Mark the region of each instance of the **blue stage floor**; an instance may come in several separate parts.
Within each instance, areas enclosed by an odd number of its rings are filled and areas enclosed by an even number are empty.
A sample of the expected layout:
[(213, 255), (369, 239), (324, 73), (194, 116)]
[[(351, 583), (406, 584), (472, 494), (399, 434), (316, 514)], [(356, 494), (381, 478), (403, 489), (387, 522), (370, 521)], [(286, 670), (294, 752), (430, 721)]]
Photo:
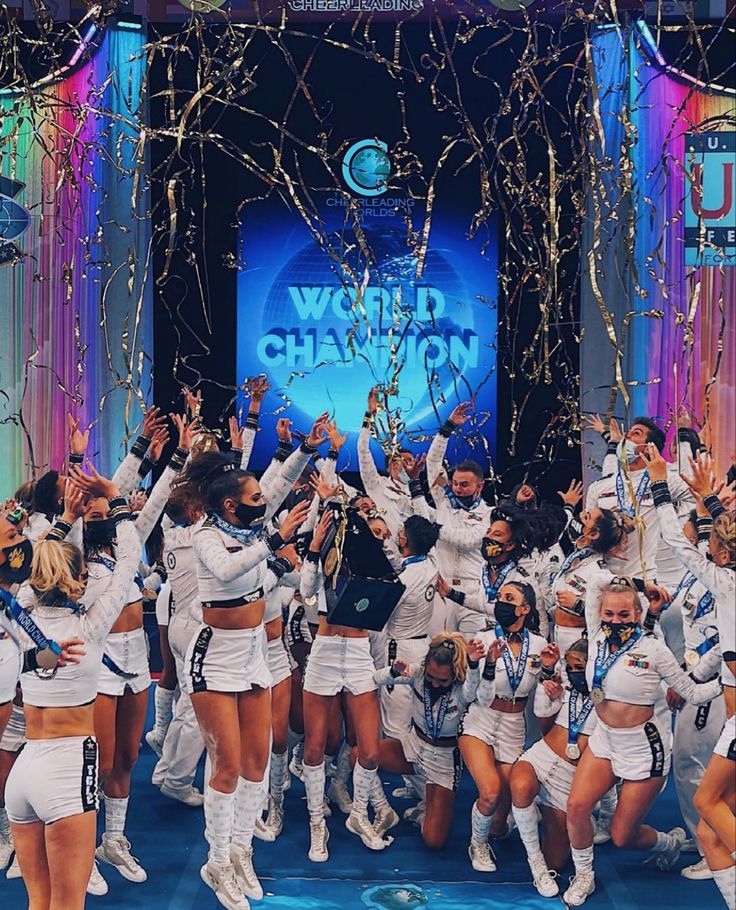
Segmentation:
[[(344, 829), (344, 817), (337, 811), (330, 821), (330, 862), (318, 866), (307, 859), (308, 825), (302, 784), (294, 781), (286, 797), (287, 821), (285, 831), (274, 845), (256, 841), (256, 865), (267, 897), (253, 907), (265, 910), (502, 910), (507, 907), (534, 910), (565, 906), (561, 899), (542, 899), (533, 888), (517, 835), (495, 845), (500, 871), (485, 877), (473, 872), (467, 857), (470, 807), (473, 799), (472, 780), (464, 776), (449, 844), (440, 855), (425, 850), (416, 829), (403, 822), (393, 833), (396, 841), (382, 853), (372, 853)], [(127, 830), (135, 854), (148, 872), (149, 881), (136, 885), (123, 880), (110, 866), (102, 869), (111, 887), (108, 896), (87, 898), (90, 910), (215, 910), (220, 905), (200, 880), (199, 869), (205, 859), (202, 810), (188, 808), (164, 798), (149, 782), (155, 758), (145, 744), (135, 773)], [(642, 866), (643, 855), (617, 849), (608, 844), (596, 849), (597, 892), (584, 905), (591, 910), (693, 910), (723, 910), (724, 905), (713, 882), (692, 882), (682, 878), (677, 871), (662, 874), (650, 866)], [(665, 830), (681, 822), (671, 782), (651, 813), (650, 822)], [(22, 882), (0, 879), (0, 909), (19, 910), (28, 906)], [(698, 859), (691, 853), (681, 858), (678, 869)], [(408, 805), (393, 801), (399, 810)]]

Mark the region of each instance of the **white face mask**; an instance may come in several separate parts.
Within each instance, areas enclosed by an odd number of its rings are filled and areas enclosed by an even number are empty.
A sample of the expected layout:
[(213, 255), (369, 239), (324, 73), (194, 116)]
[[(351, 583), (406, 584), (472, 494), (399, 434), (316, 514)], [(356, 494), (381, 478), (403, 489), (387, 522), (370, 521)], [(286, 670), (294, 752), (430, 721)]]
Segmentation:
[(409, 486), (410, 479), (408, 473), (402, 468), (398, 474), (398, 478), (399, 482), (405, 485)]
[(627, 439), (623, 439), (619, 441), (616, 452), (618, 460), (630, 464), (638, 459), (637, 445)]

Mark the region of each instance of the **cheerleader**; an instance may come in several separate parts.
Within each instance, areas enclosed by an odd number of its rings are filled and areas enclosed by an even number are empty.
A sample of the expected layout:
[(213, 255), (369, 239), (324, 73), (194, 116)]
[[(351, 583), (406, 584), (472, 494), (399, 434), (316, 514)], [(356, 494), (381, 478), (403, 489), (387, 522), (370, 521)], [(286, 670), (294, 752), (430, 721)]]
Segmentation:
[[(445, 845), (449, 831), (462, 767), (458, 745), (458, 729), (465, 710), (475, 697), (479, 680), (479, 662), (485, 653), (482, 641), (476, 640), (466, 643), (461, 634), (445, 630), (432, 639), (423, 660), (413, 666), (405, 659), (396, 659), (387, 667), (374, 673), (374, 679), (379, 686), (404, 687), (411, 693), (412, 714), (410, 730), (399, 738), (386, 738), (379, 741), (379, 768), (389, 773), (420, 776), (426, 785), (426, 803), (421, 818), (421, 835), (426, 846), (437, 851)], [(492, 653), (500, 654), (500, 646), (492, 645)]]
[(325, 785), (325, 754), (332, 712), (339, 697), (344, 691), (346, 706), (352, 720), (357, 748), (357, 759), (353, 771), (353, 802), (346, 823), (348, 830), (357, 835), (370, 850), (384, 850), (386, 842), (369, 821), (368, 806), (372, 798), (383, 811), (385, 824), (392, 825), (394, 815), (384, 797), (377, 771), (380, 727), (380, 714), (374, 678), (375, 667), (367, 631), (328, 623), (320, 563), (320, 548), (326, 537), (332, 520), (331, 512), (327, 509), (318, 523), (309, 546), (302, 571), (300, 591), (304, 601), (319, 597), (320, 624), (311, 648), (304, 678), (303, 695), (305, 738), (303, 774), (310, 819), (310, 840), (309, 859), (314, 862), (326, 862), (329, 857), (327, 847), (329, 833), (326, 826), (324, 805)]
[(554, 609), (555, 626), (554, 637), (563, 659), (569, 645), (586, 634), (585, 617), (585, 598), (587, 579), (606, 570), (606, 557), (614, 556), (622, 545), (627, 535), (633, 531), (634, 523), (626, 514), (606, 509), (593, 508), (580, 514), (582, 531), (575, 542), (575, 549), (564, 561), (555, 575), (551, 586), (550, 611)]
[[(616, 846), (653, 852), (656, 866), (667, 871), (677, 862), (686, 834), (680, 827), (663, 834), (642, 822), (659, 793), (670, 766), (668, 740), (655, 715), (654, 704), (660, 694), (662, 679), (687, 700), (702, 705), (718, 695), (718, 682), (698, 685), (680, 669), (673, 654), (659, 638), (645, 633), (641, 623), (642, 606), (632, 580), (616, 577), (608, 584), (603, 577), (589, 579), (586, 594), (586, 619), (589, 643), (587, 677), (598, 720), (576, 772), (568, 804), (567, 823), (575, 873), (563, 898), (569, 906), (581, 906), (594, 890), (592, 812), (598, 800), (621, 778), (622, 782), (618, 803), (611, 825), (611, 838)], [(649, 601), (648, 626), (665, 604), (665, 592), (651, 585), (646, 588)]]
[(257, 480), (221, 452), (205, 452), (193, 459), (182, 479), (181, 490), (194, 508), (202, 508), (209, 516), (194, 534), (193, 541), (200, 595), (203, 606), (203, 623), (192, 639), (186, 655), (187, 686), (205, 742), (213, 772), (205, 792), (204, 811), (209, 855), (200, 875), (228, 910), (247, 910), (247, 896), (259, 899), (264, 895), (253, 866), (252, 836), (266, 796), (264, 774), (268, 762), (271, 727), (270, 687), (272, 679), (265, 659), (266, 647), (263, 620), (266, 595), (293, 566), (286, 558), (268, 565), (267, 558), (281, 549), (307, 517), (309, 503), (300, 503), (286, 516), (277, 534), (266, 537), (262, 526), (276, 511), (325, 435), (326, 414), (316, 421), (305, 443), (282, 464), (266, 498)]
[[(564, 659), (565, 672), (561, 678), (547, 679), (535, 689), (534, 714), (538, 719), (545, 735), (519, 757), (511, 772), (512, 811), (526, 853), (535, 888), (543, 897), (555, 897), (560, 891), (554, 878), (568, 860), (569, 848), (566, 825), (567, 804), (578, 760), (587, 747), (588, 738), (597, 722), (585, 675), (589, 644), (584, 638), (569, 644)], [(536, 802), (538, 798), (545, 835), (540, 845)]]
[[(722, 657), (721, 672), (727, 719), (724, 728), (694, 799), (695, 808), (702, 818), (697, 829), (698, 840), (727, 907), (732, 908), (736, 902), (736, 822), (734, 815), (736, 792), (734, 773), (736, 752), (736, 512), (724, 509), (714, 492), (715, 484), (710, 456), (703, 454), (690, 463), (692, 478), (687, 482), (699, 500), (699, 529), (709, 527), (706, 510), (714, 520), (709, 535), (707, 556), (691, 545), (677, 527), (670, 498), (666, 463), (650, 447), (647, 460), (663, 540), (678, 556), (687, 569), (713, 594)], [(697, 677), (700, 667), (696, 666), (693, 672)]]
[(512, 766), (524, 750), (526, 728), (524, 714), (528, 699), (542, 672), (551, 677), (559, 652), (540, 635), (535, 593), (530, 584), (511, 582), (500, 587), (497, 600), (490, 606), (495, 625), (492, 630), (479, 635), (488, 653), (477, 694), (461, 723), (459, 746), (464, 761), (478, 789), (478, 798), (472, 807), (471, 818), (472, 836), (468, 851), (473, 868), (480, 872), (494, 872), (497, 868), (495, 858), (488, 842), (488, 836), (501, 837), (507, 833), (507, 819), (511, 803), (509, 783)]
[[(19, 864), (32, 907), (60, 906), (68, 910), (82, 910), (93, 864), (96, 834), (98, 756), (94, 720), (94, 705), (107, 635), (124, 605), (138, 565), (141, 547), (125, 501), (112, 483), (96, 474), (88, 480), (87, 489), (108, 499), (117, 541), (117, 561), (105, 593), (82, 608), (80, 602), (85, 593), (87, 573), (81, 551), (70, 544), (52, 540), (39, 543), (33, 558), (33, 570), (23, 598), (34, 624), (47, 636), (59, 639), (69, 637), (85, 643), (76, 666), (52, 666), (38, 653), (38, 666), (24, 673), (21, 680), (26, 726), (26, 744), (9, 774), (6, 791), (6, 804)], [(80, 494), (78, 515), (85, 507)]]
[[(95, 728), (99, 743), (100, 783), (105, 795), (105, 827), (96, 856), (100, 862), (113, 866), (128, 881), (141, 883), (147, 880), (147, 872), (132, 854), (125, 830), (130, 794), (132, 772), (138, 757), (148, 705), (148, 691), (151, 681), (148, 663), (148, 649), (143, 624), (143, 595), (155, 582), (137, 577), (131, 585), (127, 605), (116, 619), (105, 644), (107, 660), (98, 677), (98, 695), (95, 705)], [(116, 561), (115, 527), (110, 519), (108, 501), (96, 491), (94, 479), (85, 478), (77, 468), (73, 468), (69, 475), (92, 496), (85, 514), (84, 536), (90, 582), (81, 603), (98, 600), (109, 583)], [(185, 463), (195, 428), (195, 424), (185, 425), (183, 418), (173, 415), (179, 431), (178, 447), (135, 522), (141, 548), (159, 518), (167, 500), (174, 479)]]

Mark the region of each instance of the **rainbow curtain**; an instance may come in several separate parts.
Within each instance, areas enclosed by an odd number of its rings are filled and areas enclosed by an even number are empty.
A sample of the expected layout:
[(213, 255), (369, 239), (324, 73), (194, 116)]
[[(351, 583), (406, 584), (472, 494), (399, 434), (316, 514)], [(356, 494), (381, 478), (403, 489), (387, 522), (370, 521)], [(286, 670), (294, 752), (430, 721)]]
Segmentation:
[(0, 94), (0, 176), (25, 185), (14, 199), (30, 214), (29, 228), (15, 242), (18, 254), (0, 267), (0, 493), (8, 497), (22, 481), (51, 467), (61, 469), (68, 450), (67, 411), (92, 427), (89, 450), (99, 470), (110, 473), (121, 459), (125, 442), (140, 419), (142, 405), (149, 391), (152, 344), (151, 291), (148, 277), (151, 246), (147, 162), (139, 140), (145, 120), (143, 81), (145, 76), (144, 32), (108, 27), (94, 56), (57, 83), (16, 94)]
[[(670, 427), (670, 440), (674, 435), (674, 413), (684, 405), (716, 459), (718, 471), (725, 474), (735, 447), (733, 422), (736, 411), (736, 256), (728, 264), (702, 265), (686, 249), (690, 211), (697, 207), (699, 189), (694, 190), (698, 144), (717, 133), (729, 149), (736, 138), (736, 97), (732, 94), (699, 85), (665, 65), (646, 26), (638, 23), (626, 30), (610, 27), (598, 30), (591, 39), (591, 58), (597, 88), (591, 107), (598, 180), (590, 191), (583, 243), (586, 266), (582, 297), (582, 321), (585, 333), (581, 349), (582, 410), (587, 413), (613, 408), (613, 413), (627, 422), (637, 415), (648, 415)], [(736, 224), (736, 195), (727, 180), (736, 181), (736, 170), (723, 163), (734, 153), (726, 152), (719, 163), (702, 167), (703, 206), (716, 210), (731, 198), (716, 225)], [(586, 433), (586, 442), (600, 463), (600, 443)], [(618, 349), (620, 378), (617, 382), (614, 347)]]

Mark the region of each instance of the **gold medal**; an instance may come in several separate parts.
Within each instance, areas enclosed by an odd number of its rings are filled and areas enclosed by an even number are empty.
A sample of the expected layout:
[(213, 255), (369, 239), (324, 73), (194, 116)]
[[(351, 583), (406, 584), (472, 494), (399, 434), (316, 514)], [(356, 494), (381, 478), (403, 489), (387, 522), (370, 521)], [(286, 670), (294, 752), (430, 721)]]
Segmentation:
[(591, 692), (590, 696), (593, 702), (597, 705), (604, 701), (605, 698), (603, 690), (600, 688), (594, 688)]
[(684, 660), (688, 667), (693, 667), (697, 666), (700, 661), (700, 656), (696, 651), (691, 649), (687, 649), (684, 653)]
[(581, 754), (579, 747), (576, 743), (568, 743), (566, 747), (565, 753), (568, 758), (573, 761), (579, 759)]
[(327, 575), (332, 576), (336, 570), (338, 562), (338, 555), (337, 548), (333, 547), (327, 555), (324, 564), (324, 568)]
[(58, 664), (58, 655), (50, 648), (46, 648), (37, 652), (36, 658), (37, 666), (45, 670), (52, 670), (56, 668)]
[(317, 594), (304, 598), (304, 604), (309, 607), (312, 607), (317, 604), (318, 600)]

